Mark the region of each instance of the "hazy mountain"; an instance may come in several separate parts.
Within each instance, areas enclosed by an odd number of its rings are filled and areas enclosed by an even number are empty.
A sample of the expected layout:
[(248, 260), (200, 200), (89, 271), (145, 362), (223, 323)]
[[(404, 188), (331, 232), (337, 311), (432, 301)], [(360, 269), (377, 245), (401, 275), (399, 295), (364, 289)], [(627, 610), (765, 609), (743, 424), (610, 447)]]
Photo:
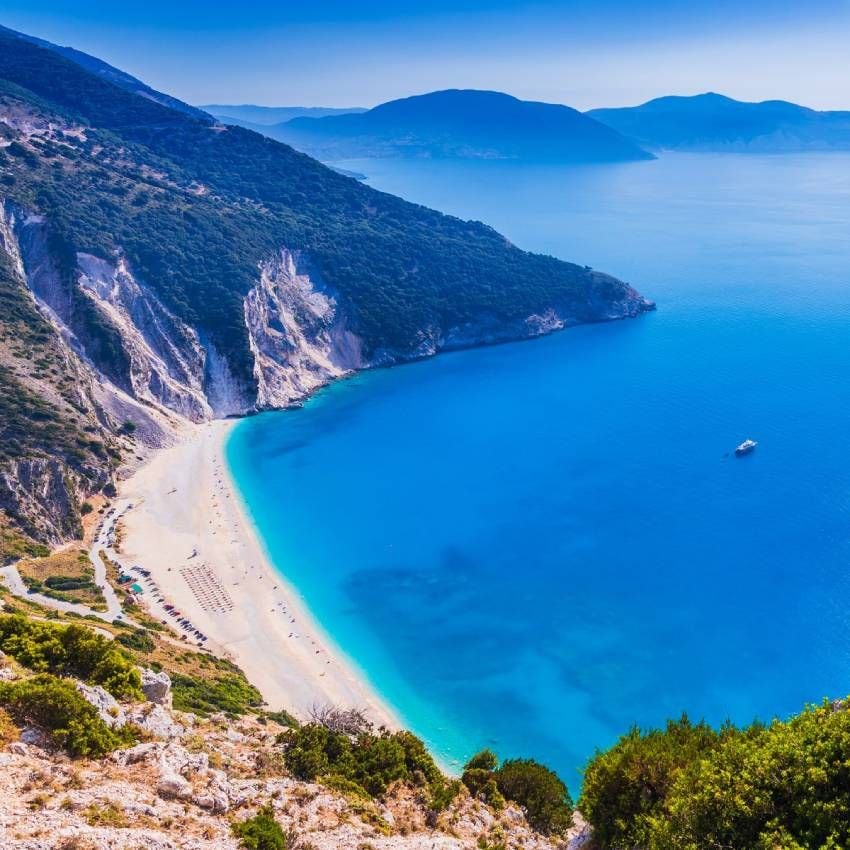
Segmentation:
[(850, 150), (850, 112), (836, 111), (820, 112), (788, 102), (775, 100), (756, 103), (741, 102), (715, 93), (707, 93), (690, 97), (662, 97), (634, 107), (596, 109), (585, 113), (643, 145), (654, 149), (717, 150), (764, 152), (785, 152), (815, 150)]
[(198, 107), (226, 123), (233, 123), (253, 129), (286, 122), (295, 118), (302, 117), (319, 118), (336, 115), (365, 112), (365, 108), (359, 107), (343, 108), (288, 106), (272, 107), (249, 104), (238, 105), (216, 104), (211, 104)]
[(590, 162), (649, 159), (653, 156), (608, 127), (567, 106), (525, 101), (497, 92), (469, 90), (447, 90), (388, 102), (363, 113), (319, 118), (299, 118), (268, 128), (269, 134), (323, 160), (363, 157), (411, 157), (512, 159), (535, 161)]
[(157, 91), (131, 75), (95, 57), (70, 47), (63, 47), (42, 39), (0, 26), (0, 35), (23, 40), (54, 52), (75, 63), (90, 72), (130, 92), (150, 99), (165, 106), (185, 113), (204, 121), (211, 121), (211, 116), (200, 109), (171, 96)]
[(242, 128), (212, 123), (118, 84), (97, 63), (94, 70), (32, 40), (0, 33), (0, 435), (0, 531), (11, 526), (26, 538), (56, 542), (78, 534), (81, 501), (110, 483), (129, 440), (161, 446), (175, 424), (290, 405), (321, 385), (351, 371), (434, 354), (441, 349), (534, 336), (572, 324), (636, 315), (651, 306), (625, 283), (585, 267), (522, 251), (488, 226), (447, 216), (363, 185), (282, 144)]

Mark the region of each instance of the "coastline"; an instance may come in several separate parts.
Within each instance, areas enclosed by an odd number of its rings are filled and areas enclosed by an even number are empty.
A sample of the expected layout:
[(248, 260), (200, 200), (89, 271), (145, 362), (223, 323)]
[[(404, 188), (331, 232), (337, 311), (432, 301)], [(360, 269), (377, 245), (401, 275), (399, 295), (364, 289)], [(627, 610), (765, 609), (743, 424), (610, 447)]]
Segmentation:
[[(163, 596), (208, 637), (205, 647), (234, 661), (259, 690), (271, 710), (286, 709), (300, 719), (308, 719), (312, 706), (330, 705), (363, 709), (373, 723), (395, 729), (403, 725), (359, 670), (334, 645), (294, 588), (273, 566), (232, 477), (225, 458), (225, 443), (235, 422), (218, 420), (201, 425), (188, 425), (176, 445), (158, 451), (120, 485), (120, 499), (132, 505), (122, 520), (121, 562), (127, 568), (138, 565), (147, 570)], [(157, 620), (172, 621), (145, 585), (144, 605)]]

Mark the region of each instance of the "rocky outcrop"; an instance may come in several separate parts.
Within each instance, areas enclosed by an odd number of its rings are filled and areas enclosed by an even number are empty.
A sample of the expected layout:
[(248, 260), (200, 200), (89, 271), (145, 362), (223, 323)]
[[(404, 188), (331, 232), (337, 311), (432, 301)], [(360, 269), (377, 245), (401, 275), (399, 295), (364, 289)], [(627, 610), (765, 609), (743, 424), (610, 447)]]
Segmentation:
[[(31, 536), (43, 540), (58, 541), (77, 536), (79, 531), (78, 493), (80, 484), (76, 473), (70, 469), (66, 463), (55, 457), (15, 458), (0, 467), (0, 508), (10, 516)], [(104, 471), (102, 478), (105, 484), (107, 477)]]
[(254, 374), (257, 385), (256, 405), (260, 408), (283, 407), (306, 396), (329, 381), (367, 365), (363, 358), (361, 340), (349, 329), (347, 318), (337, 295), (322, 284), (300, 255), (284, 249), (278, 255), (261, 266), (259, 283), (244, 298), (244, 312), (250, 347), (254, 357)]
[(121, 728), (126, 724), (127, 720), (123, 709), (114, 697), (102, 687), (97, 685), (93, 686), (77, 681), (75, 685), (78, 692), (96, 709), (101, 720), (111, 728)]
[(154, 703), (170, 707), (172, 703), (171, 684), (171, 680), (167, 673), (163, 671), (158, 672), (145, 668), (141, 668), (141, 688), (147, 700)]
[(196, 331), (177, 319), (148, 288), (135, 278), (124, 258), (119, 257), (113, 262), (82, 253), (77, 255), (78, 284), (82, 292), (90, 298), (100, 312), (118, 332), (129, 361), (130, 393), (136, 399), (165, 407), (192, 421), (202, 421), (211, 417), (212, 412), (204, 392), (205, 353)]
[[(328, 850), (464, 850), (502, 846), (518, 850), (577, 850), (588, 835), (579, 817), (570, 835), (552, 840), (533, 831), (519, 808), (512, 804), (496, 812), (463, 791), (439, 817), (428, 811), (420, 789), (397, 784), (382, 799), (366, 800), (289, 777), (276, 757), (279, 727), (250, 718), (230, 719), (220, 715), (192, 723), (185, 715), (152, 706), (168, 715), (172, 726), (184, 729), (178, 739), (152, 739), (102, 758), (72, 762), (32, 734), (27, 741), (15, 741), (0, 750), (0, 768), (5, 783), (0, 798), (0, 824), (7, 827), (2, 845), (5, 850), (54, 850), (58, 847), (111, 848), (115, 850), (239, 850), (230, 824), (253, 816), (259, 808), (269, 807), (294, 846)], [(129, 721), (138, 707), (124, 706)]]

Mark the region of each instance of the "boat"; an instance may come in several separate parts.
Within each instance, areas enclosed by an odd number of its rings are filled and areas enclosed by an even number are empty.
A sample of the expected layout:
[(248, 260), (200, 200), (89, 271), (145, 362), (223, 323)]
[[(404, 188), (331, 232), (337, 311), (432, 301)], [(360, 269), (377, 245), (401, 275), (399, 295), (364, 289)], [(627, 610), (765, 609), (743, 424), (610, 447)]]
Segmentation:
[(750, 439), (746, 439), (736, 447), (735, 452), (736, 456), (742, 456), (751, 453), (758, 445), (757, 441)]

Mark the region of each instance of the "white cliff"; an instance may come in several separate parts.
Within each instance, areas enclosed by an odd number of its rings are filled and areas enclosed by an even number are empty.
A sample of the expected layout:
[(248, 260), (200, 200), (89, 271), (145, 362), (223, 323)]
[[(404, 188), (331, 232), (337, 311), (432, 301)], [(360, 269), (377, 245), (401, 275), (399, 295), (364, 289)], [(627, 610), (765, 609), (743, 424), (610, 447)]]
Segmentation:
[(257, 384), (256, 406), (262, 408), (283, 407), (306, 396), (317, 388), (351, 371), (365, 367), (360, 339), (350, 330), (337, 296), (318, 283), (315, 273), (307, 273), (300, 256), (284, 249), (278, 255), (261, 266), (259, 282), (244, 299), (244, 312), (251, 350), (254, 356), (254, 374)]

